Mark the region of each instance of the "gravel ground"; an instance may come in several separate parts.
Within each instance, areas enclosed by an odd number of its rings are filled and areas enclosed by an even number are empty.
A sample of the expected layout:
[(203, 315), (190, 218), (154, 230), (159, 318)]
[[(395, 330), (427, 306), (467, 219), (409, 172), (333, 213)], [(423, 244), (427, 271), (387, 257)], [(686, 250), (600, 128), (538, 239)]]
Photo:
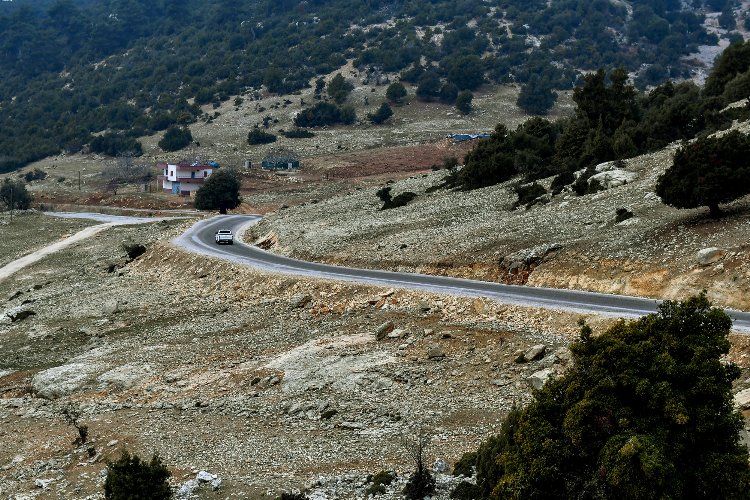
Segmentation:
[[(294, 488), (309, 488), (321, 498), (363, 498), (367, 476), (384, 469), (397, 471), (399, 479), (384, 498), (396, 498), (412, 468), (400, 440), (422, 426), (432, 434), (429, 463), (440, 457), (450, 465), (496, 430), (510, 407), (530, 400), (530, 375), (547, 367), (558, 374), (566, 366), (568, 341), (575, 336), (577, 316), (492, 303), (331, 282), (281, 278), (185, 253), (166, 243), (189, 224), (182, 221), (165, 221), (149, 225), (115, 227), (48, 257), (0, 283), (0, 435), (7, 445), (0, 448), (0, 497), (101, 498), (104, 464), (126, 449), (147, 457), (157, 451), (173, 473), (176, 489), (203, 469), (223, 479), (217, 493), (206, 487), (196, 490), (196, 498), (260, 498)], [(75, 430), (62, 420), (61, 407), (71, 403), (80, 407), (92, 439), (88, 446), (73, 445)], [(545, 344), (547, 355), (541, 360), (519, 365), (513, 360), (535, 344)], [(147, 253), (129, 263), (120, 242), (135, 241), (147, 245)], [(453, 479), (441, 473), (437, 498), (447, 498)], [(602, 329), (606, 322), (593, 318), (593, 324)]]

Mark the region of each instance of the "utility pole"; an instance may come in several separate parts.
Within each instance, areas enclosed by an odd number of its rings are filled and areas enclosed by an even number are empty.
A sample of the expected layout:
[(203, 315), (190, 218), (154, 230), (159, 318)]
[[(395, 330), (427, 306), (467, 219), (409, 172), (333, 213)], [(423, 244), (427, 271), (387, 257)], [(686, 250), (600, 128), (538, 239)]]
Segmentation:
[(78, 174), (78, 190), (81, 191), (81, 172), (79, 169)]
[(13, 208), (13, 185), (11, 181), (10, 188), (10, 221), (12, 224)]

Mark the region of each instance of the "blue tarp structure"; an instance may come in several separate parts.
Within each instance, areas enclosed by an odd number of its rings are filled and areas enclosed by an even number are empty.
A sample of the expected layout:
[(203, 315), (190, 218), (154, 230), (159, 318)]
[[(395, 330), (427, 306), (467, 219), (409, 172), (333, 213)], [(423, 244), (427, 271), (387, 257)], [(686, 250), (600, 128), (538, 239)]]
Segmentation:
[(447, 138), (451, 139), (455, 142), (461, 142), (478, 139), (485, 139), (490, 137), (490, 134), (486, 133), (478, 133), (474, 134), (464, 133), (459, 133), (455, 134), (448, 134)]

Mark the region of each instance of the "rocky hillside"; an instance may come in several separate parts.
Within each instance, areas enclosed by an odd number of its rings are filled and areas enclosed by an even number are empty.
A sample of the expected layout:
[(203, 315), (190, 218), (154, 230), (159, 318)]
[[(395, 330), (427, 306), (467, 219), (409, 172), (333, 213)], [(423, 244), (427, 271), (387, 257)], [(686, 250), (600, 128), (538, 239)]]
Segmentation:
[[(511, 406), (529, 400), (531, 388), (565, 368), (568, 357), (565, 347), (576, 330), (575, 315), (511, 307), (490, 302), (270, 275), (185, 253), (171, 246), (168, 240), (193, 222), (164, 222), (151, 225), (113, 228), (38, 263), (0, 283), (0, 434), (6, 445), (0, 448), (0, 490), (4, 496), (27, 495), (49, 498), (96, 498), (101, 495), (105, 460), (117, 458), (123, 448), (147, 457), (157, 451), (173, 473), (174, 488), (209, 498), (211, 486), (190, 482), (201, 469), (219, 477), (221, 497), (257, 498), (286, 489), (312, 486), (324, 498), (355, 498), (368, 487), (367, 476), (384, 469), (399, 474), (387, 498), (394, 498), (413, 467), (400, 443), (421, 425), (433, 435), (428, 457), (431, 464), (439, 458), (449, 465), (497, 428)], [(89, 426), (90, 441), (83, 445), (72, 444), (77, 432), (62, 417), (62, 409), (71, 404), (82, 412), (80, 422)], [(139, 242), (147, 247), (146, 253), (129, 263), (121, 242)], [(439, 498), (446, 498), (453, 479), (441, 473)]]
[[(719, 220), (708, 219), (706, 210), (678, 210), (665, 206), (653, 192), (656, 179), (670, 164), (675, 146), (656, 153), (632, 158), (619, 167), (612, 163), (600, 165), (596, 178), (610, 188), (594, 195), (578, 196), (569, 191), (546, 197), (530, 208), (513, 208), (516, 198), (511, 189), (517, 181), (470, 191), (432, 190), (446, 174), (442, 172), (423, 173), (391, 184), (393, 195), (410, 190), (418, 196), (405, 207), (384, 210), (376, 194), (379, 186), (352, 191), (324, 201), (297, 206), (269, 214), (250, 236), (257, 242), (270, 241), (274, 251), (301, 258), (362, 267), (374, 267), (442, 274), (536, 286), (561, 287), (662, 298), (682, 298), (706, 288), (717, 304), (740, 309), (750, 309), (750, 246), (750, 201), (746, 197), (728, 206), (728, 216)], [(617, 209), (626, 209), (633, 216), (617, 222)]]
[[(145, 226), (118, 226), (54, 255), (0, 282), (0, 438), (0, 492), (9, 497), (101, 499), (107, 460), (115, 460), (124, 449), (146, 458), (157, 452), (173, 474), (171, 482), (179, 498), (272, 498), (282, 490), (305, 489), (316, 499), (363, 498), (371, 485), (369, 476), (385, 469), (396, 477), (382, 498), (397, 499), (413, 467), (401, 441), (425, 428), (431, 438), (426, 457), (438, 480), (436, 499), (446, 499), (457, 479), (448, 474), (457, 459), (497, 430), (510, 407), (529, 401), (532, 388), (564, 371), (569, 362), (568, 343), (576, 336), (578, 315), (557, 311), (528, 309), (491, 302), (267, 274), (183, 252), (168, 242), (193, 222), (167, 221)], [(748, 371), (750, 346), (746, 336), (734, 335), (730, 358)], [(77, 423), (89, 426), (89, 438), (85, 444), (73, 443), (78, 432), (63, 419), (66, 407), (81, 412)], [(134, 260), (127, 257), (122, 242), (143, 244), (147, 251)], [(588, 316), (587, 321), (599, 332), (613, 321)], [(737, 391), (747, 388), (747, 372), (736, 387)], [(14, 224), (25, 224), (26, 215), (15, 218)]]

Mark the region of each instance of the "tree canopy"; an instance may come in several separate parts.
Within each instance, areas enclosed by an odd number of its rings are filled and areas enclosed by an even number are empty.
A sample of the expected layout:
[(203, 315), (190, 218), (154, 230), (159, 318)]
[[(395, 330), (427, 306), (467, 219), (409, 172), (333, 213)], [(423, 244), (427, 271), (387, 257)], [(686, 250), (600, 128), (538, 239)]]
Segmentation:
[(159, 147), (168, 152), (171, 152), (179, 150), (189, 145), (193, 139), (190, 130), (186, 127), (182, 127), (173, 125), (168, 128), (165, 133), (163, 138), (158, 143)]
[[(602, 70), (586, 75), (572, 93), (576, 108), (574, 116), (555, 122), (555, 133), (544, 132), (542, 140), (527, 140), (540, 132), (538, 117), (530, 119), (518, 129), (528, 129), (521, 135), (502, 126), (503, 134), (495, 134), (487, 141), (478, 141), (465, 158), (465, 167), (458, 178), (458, 184), (467, 189), (487, 186), (506, 181), (519, 173), (523, 174), (526, 183), (554, 174), (558, 175), (553, 193), (574, 182), (573, 190), (579, 195), (588, 194), (588, 178), (595, 173), (593, 167), (602, 162), (623, 159), (662, 148), (674, 141), (689, 139), (721, 129), (733, 119), (747, 119), (750, 115), (750, 108), (734, 108), (725, 111), (723, 98), (704, 94), (693, 82), (672, 83), (668, 81), (646, 93), (639, 92), (628, 80), (626, 71), (621, 68), (607, 72)], [(738, 96), (750, 97), (750, 77), (743, 73), (730, 81), (725, 92)], [(732, 177), (720, 180), (728, 170), (716, 170), (710, 183), (732, 183)], [(741, 182), (722, 192), (732, 194), (726, 201), (736, 198), (736, 192), (746, 193)], [(519, 103), (528, 97), (522, 88)], [(573, 175), (583, 169), (584, 175)], [(533, 99), (524, 105), (536, 103)], [(538, 80), (531, 78), (529, 85)]]
[(298, 127), (315, 127), (340, 124), (350, 124), (356, 122), (356, 114), (354, 108), (348, 105), (340, 106), (327, 102), (319, 102), (311, 107), (306, 108), (296, 115), (294, 121), (294, 125)]
[(271, 143), (276, 142), (277, 138), (274, 134), (264, 131), (259, 128), (254, 128), (248, 133), (247, 140), (248, 144), (253, 145), (267, 144)]
[(462, 91), (457, 94), (455, 106), (462, 114), (468, 114), (472, 111), (472, 107), (473, 95), (470, 91)]
[(694, 208), (702, 206), (708, 206), (713, 217), (721, 215), (719, 204), (729, 202), (750, 192), (750, 165), (747, 160), (750, 156), (750, 137), (736, 130), (719, 137), (701, 137), (694, 142), (683, 146), (675, 154), (673, 165), (658, 178), (656, 192), (666, 204), (679, 208)]
[(20, 179), (16, 180), (5, 178), (0, 186), (0, 202), (6, 210), (14, 209), (23, 210), (30, 208), (32, 199), (31, 195), (26, 188), (26, 184)]
[[(461, 90), (474, 88), (484, 81), (525, 85), (536, 75), (555, 89), (570, 89), (581, 70), (621, 66), (640, 75), (648, 74), (643, 84), (657, 85), (667, 78), (688, 77), (691, 63), (681, 56), (694, 52), (697, 46), (716, 44), (717, 37), (705, 31), (702, 12), (677, 2), (634, 2), (632, 17), (622, 4), (584, 0), (549, 2), (507, 0), (501, 9), (473, 0), (433, 0), (429, 2), (396, 2), (385, 0), (325, 0), (294, 5), (276, 0), (237, 1), (159, 0), (49, 0), (34, 2), (0, 2), (0, 32), (7, 34), (0, 42), (0, 104), (4, 119), (0, 124), (0, 172), (12, 170), (61, 150), (75, 152), (106, 131), (133, 139), (175, 125), (185, 125), (204, 115), (199, 104), (220, 102), (263, 86), (273, 93), (290, 93), (306, 87), (316, 78), (336, 71), (352, 59), (357, 71), (372, 67), (387, 72), (407, 71), (405, 81), (415, 81), (425, 69), (436, 74), (439, 85), (423, 95), (437, 101), (443, 81)], [(721, 3), (719, 10), (727, 11), (727, 0), (692, 1), (692, 5)], [(440, 37), (431, 27), (441, 25)], [(542, 97), (549, 99), (551, 94), (545, 89)]]
[(555, 152), (555, 146), (559, 132), (559, 126), (545, 119), (537, 117), (531, 119), (520, 125), (512, 132), (503, 125), (498, 125), (490, 138), (479, 142), (465, 157), (464, 167), (459, 174), (459, 182), (464, 188), (471, 189), (488, 186), (509, 180), (516, 174), (523, 174), (528, 181), (545, 177), (551, 174), (551, 160)]
[(167, 479), (172, 475), (155, 454), (149, 462), (143, 461), (136, 455), (131, 455), (125, 450), (118, 460), (107, 465), (107, 477), (105, 483), (105, 500), (134, 500), (138, 499), (161, 500), (172, 498), (172, 492)]
[(339, 105), (345, 102), (349, 94), (354, 88), (353, 84), (344, 78), (341, 73), (337, 73), (329, 83), (328, 82), (327, 91), (328, 95)]
[(390, 84), (386, 90), (386, 98), (395, 104), (402, 104), (404, 99), (407, 95), (407, 91), (405, 87), (401, 82), (395, 82)]
[(522, 86), (517, 101), (517, 105), (522, 109), (528, 113), (538, 115), (543, 115), (547, 114), (554, 104), (556, 99), (556, 94), (552, 91), (553, 87), (550, 81), (540, 79), (537, 75), (533, 75), (527, 83)]
[(197, 191), (195, 197), (195, 207), (199, 210), (218, 210), (222, 214), (226, 214), (228, 210), (233, 209), (239, 206), (241, 202), (240, 191), (240, 180), (238, 174), (230, 170), (223, 169), (214, 172), (208, 177), (203, 185)]
[(371, 113), (367, 115), (368, 119), (374, 124), (378, 125), (383, 123), (389, 119), (393, 115), (393, 111), (389, 104), (386, 102), (381, 104), (375, 113)]
[(732, 381), (740, 375), (740, 369), (722, 360), (729, 350), (730, 318), (701, 294), (680, 303), (666, 301), (654, 313), (632, 322), (621, 321), (598, 337), (584, 324), (579, 341), (572, 344), (573, 366), (565, 375), (546, 384), (528, 407), (512, 411), (499, 434), (486, 441), (478, 451), (478, 483), (486, 497), (508, 499), (548, 499), (593, 498), (642, 499), (647, 498), (746, 499), (750, 486), (749, 452), (738, 436), (744, 421), (733, 405)]

